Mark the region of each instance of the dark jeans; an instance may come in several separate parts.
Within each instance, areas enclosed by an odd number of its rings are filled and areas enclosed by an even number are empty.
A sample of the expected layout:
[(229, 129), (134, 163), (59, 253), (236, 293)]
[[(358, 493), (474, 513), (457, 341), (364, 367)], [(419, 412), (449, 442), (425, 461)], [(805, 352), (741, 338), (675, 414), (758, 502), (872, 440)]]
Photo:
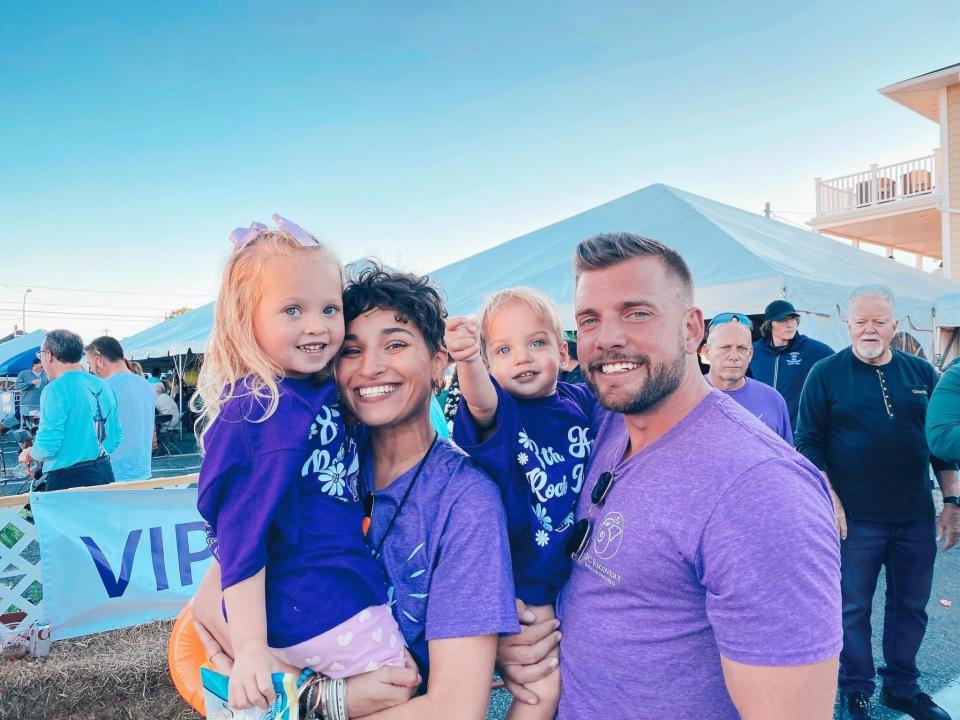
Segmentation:
[(872, 603), (881, 566), (886, 567), (886, 595), (883, 634), (883, 650), (885, 665), (879, 669), (885, 688), (895, 696), (910, 697), (919, 692), (916, 658), (927, 626), (926, 605), (930, 596), (936, 550), (936, 522), (932, 519), (918, 522), (900, 523), (882, 523), (847, 521), (847, 539), (841, 543), (841, 584), (844, 640), (840, 660), (839, 687), (845, 692), (873, 693), (875, 672), (871, 640), (871, 615)]

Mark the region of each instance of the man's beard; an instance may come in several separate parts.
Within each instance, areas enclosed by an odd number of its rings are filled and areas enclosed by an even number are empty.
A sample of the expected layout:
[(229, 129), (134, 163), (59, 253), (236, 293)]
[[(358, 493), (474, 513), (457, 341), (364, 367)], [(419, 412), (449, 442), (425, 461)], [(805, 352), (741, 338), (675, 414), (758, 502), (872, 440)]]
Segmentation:
[(869, 342), (865, 342), (861, 340), (857, 342), (856, 346), (858, 355), (865, 359), (870, 360), (879, 358), (884, 354), (885, 350), (883, 343), (879, 341)]
[[(629, 358), (622, 356), (592, 363), (585, 374), (585, 380), (603, 407), (611, 411), (629, 415), (643, 413), (655, 407), (677, 390), (682, 382), (686, 367), (686, 353), (681, 345), (675, 355), (656, 365), (652, 365), (648, 356), (639, 354)], [(617, 398), (605, 396), (594, 381), (595, 374), (600, 374), (602, 365), (618, 361), (638, 363), (647, 368), (648, 375), (646, 380), (641, 383), (632, 396)]]

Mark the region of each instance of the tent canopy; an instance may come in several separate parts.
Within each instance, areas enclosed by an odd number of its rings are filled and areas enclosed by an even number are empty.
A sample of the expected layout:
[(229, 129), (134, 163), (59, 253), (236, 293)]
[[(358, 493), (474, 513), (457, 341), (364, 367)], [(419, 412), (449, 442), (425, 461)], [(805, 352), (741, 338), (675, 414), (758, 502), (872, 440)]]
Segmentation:
[(938, 326), (943, 327), (960, 327), (960, 292), (955, 292), (944, 295), (936, 299), (936, 318)]
[(854, 286), (870, 283), (886, 284), (896, 295), (901, 329), (926, 332), (930, 338), (919, 338), (929, 355), (932, 343), (932, 315), (935, 298), (959, 287), (951, 281), (863, 251), (797, 227), (782, 223), (662, 184), (655, 184), (439, 269), (430, 276), (447, 290), (450, 315), (474, 313), (485, 296), (505, 287), (530, 286), (544, 291), (559, 304), (566, 327), (573, 327), (573, 275), (570, 258), (578, 241), (604, 231), (625, 230), (662, 241), (678, 250), (687, 261), (695, 280), (697, 302), (708, 318), (725, 310), (761, 315), (766, 304), (775, 299), (788, 299), (803, 315), (803, 331), (838, 348), (850, 344), (842, 322), (846, 297)]
[[(429, 273), (446, 291), (450, 315), (473, 314), (487, 295), (504, 288), (527, 285), (544, 291), (559, 304), (566, 327), (573, 328), (573, 290), (572, 253), (578, 241), (602, 231), (627, 230), (665, 242), (680, 251), (690, 267), (696, 286), (696, 300), (708, 318), (726, 310), (761, 315), (766, 304), (775, 299), (788, 299), (802, 314), (802, 331), (837, 348), (850, 344), (844, 323), (846, 295), (858, 284), (877, 283), (890, 287), (897, 296), (897, 312), (902, 328), (914, 334), (932, 358), (934, 304), (938, 295), (959, 294), (957, 283), (866, 252), (794, 226), (782, 223), (662, 184), (655, 184)], [(128, 358), (140, 360), (203, 352), (214, 322), (212, 302), (121, 341)], [(960, 296), (954, 301), (960, 321)]]
[(213, 327), (214, 303), (211, 302), (151, 327), (121, 341), (126, 357), (138, 361), (150, 358), (163, 358), (191, 353), (204, 353), (208, 337)]
[(31, 367), (32, 361), (39, 351), (46, 336), (46, 330), (37, 330), (30, 333), (13, 338), (0, 344), (0, 375), (11, 375), (16, 374)]

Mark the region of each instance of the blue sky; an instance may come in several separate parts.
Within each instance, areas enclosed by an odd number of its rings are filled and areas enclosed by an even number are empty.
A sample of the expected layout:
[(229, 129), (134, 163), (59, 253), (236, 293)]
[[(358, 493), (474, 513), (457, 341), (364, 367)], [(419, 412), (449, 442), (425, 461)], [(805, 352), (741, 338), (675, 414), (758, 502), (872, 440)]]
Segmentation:
[(929, 153), (938, 143), (938, 126), (879, 95), (877, 88), (960, 60), (960, 10), (954, 0), (855, 2), (794, 2), (583, 3), (553, 2), (125, 3), (36, 2), (5, 5), (0, 27), (0, 208), (5, 226), (0, 268), (0, 335), (18, 323), (23, 287), (29, 287), (27, 328), (69, 326), (90, 337), (107, 329), (121, 338), (150, 324), (164, 309), (198, 305), (214, 295), (230, 229), (279, 211), (329, 240), (346, 260), (372, 252), (399, 266), (424, 272), (658, 181), (758, 212), (768, 200), (776, 213), (799, 223), (814, 210), (813, 180)]

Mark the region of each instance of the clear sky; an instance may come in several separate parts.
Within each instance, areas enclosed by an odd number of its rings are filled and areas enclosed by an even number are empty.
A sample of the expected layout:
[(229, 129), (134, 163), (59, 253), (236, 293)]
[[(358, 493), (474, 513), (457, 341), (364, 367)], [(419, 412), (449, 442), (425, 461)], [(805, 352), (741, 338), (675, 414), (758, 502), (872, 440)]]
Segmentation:
[(655, 182), (662, 182), (760, 213), (768, 200), (777, 214), (800, 224), (814, 213), (814, 176), (830, 177), (930, 153), (939, 144), (938, 126), (876, 93), (879, 87), (960, 61), (960, 4), (953, 0), (685, 2), (294, 2), (36, 2), (4, 4), (0, 26), (0, 211), (5, 225), (0, 254), (0, 336), (19, 324), (23, 291), (27, 286), (27, 328), (67, 326), (90, 338), (107, 330), (121, 338), (150, 325), (167, 310), (213, 299), (230, 229), (279, 211), (330, 241), (347, 261), (371, 252), (402, 268), (427, 271)]

